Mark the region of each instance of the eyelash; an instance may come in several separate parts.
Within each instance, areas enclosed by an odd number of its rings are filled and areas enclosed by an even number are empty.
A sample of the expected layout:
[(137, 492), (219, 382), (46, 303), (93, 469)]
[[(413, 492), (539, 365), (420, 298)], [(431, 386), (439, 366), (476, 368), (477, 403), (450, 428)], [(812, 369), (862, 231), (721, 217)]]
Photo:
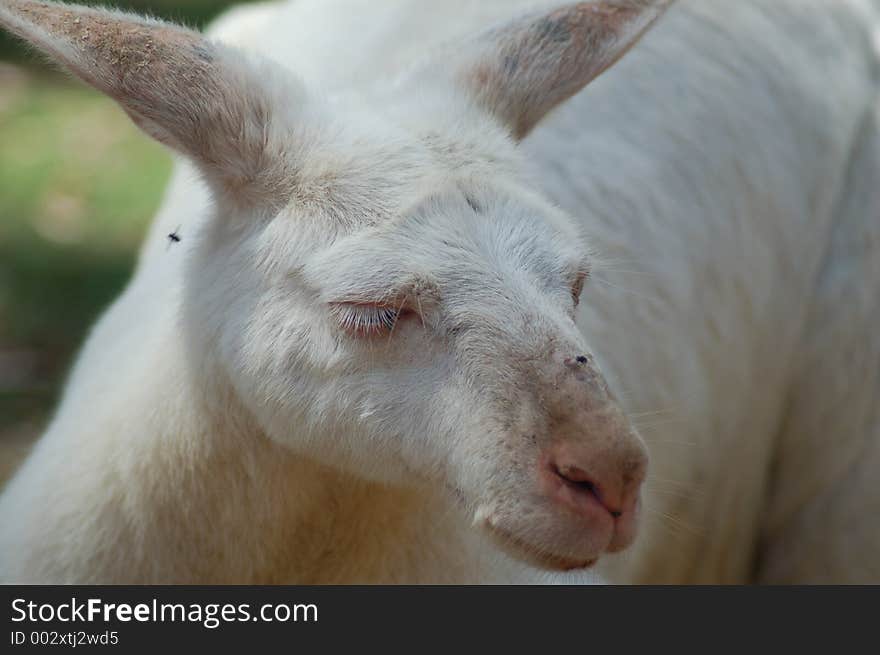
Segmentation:
[[(385, 305), (376, 305), (349, 303), (337, 303), (332, 306), (338, 322), (343, 330), (353, 336), (364, 338), (383, 336), (391, 333), (400, 319), (412, 313), (409, 309)], [(585, 282), (588, 277), (586, 273), (578, 276), (571, 290), (574, 306), (578, 307)]]
[(390, 334), (400, 319), (409, 313), (407, 309), (384, 305), (371, 305), (348, 303), (342, 303), (334, 305), (336, 317), (342, 329), (353, 336), (370, 338)]

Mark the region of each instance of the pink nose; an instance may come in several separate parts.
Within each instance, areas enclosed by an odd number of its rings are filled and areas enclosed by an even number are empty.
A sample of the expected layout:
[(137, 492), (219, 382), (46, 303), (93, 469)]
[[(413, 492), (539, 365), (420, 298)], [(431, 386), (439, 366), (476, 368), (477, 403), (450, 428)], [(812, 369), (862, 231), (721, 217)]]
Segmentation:
[(624, 448), (622, 452), (607, 452), (590, 455), (585, 448), (570, 444), (560, 444), (545, 457), (543, 466), (549, 494), (556, 502), (587, 521), (601, 519), (602, 514), (614, 522), (615, 534), (608, 549), (617, 550), (629, 544), (635, 536), (635, 525), (641, 484), (645, 478), (647, 467), (647, 457), (643, 447)]

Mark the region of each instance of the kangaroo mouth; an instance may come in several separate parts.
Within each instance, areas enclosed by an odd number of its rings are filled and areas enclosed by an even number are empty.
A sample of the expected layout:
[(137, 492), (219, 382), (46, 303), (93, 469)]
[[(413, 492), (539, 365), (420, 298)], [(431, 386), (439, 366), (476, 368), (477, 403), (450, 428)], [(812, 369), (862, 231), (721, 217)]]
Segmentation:
[(492, 539), (502, 550), (519, 559), (524, 559), (535, 566), (552, 571), (565, 572), (580, 570), (586, 570), (594, 566), (598, 562), (599, 557), (584, 559), (576, 559), (550, 552), (545, 548), (540, 547), (528, 542), (493, 524), (486, 520), (483, 525)]

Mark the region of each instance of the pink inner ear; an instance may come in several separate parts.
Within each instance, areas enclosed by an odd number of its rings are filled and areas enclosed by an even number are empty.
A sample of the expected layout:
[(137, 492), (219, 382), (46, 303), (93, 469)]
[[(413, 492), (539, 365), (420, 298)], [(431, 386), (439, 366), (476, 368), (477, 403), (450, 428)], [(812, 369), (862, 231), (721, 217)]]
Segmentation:
[[(640, 8), (632, 6), (634, 4), (629, 2), (629, 6), (623, 6), (618, 2), (595, 2), (591, 3), (582, 3), (575, 8), (575, 11), (588, 12), (602, 16), (598, 20), (606, 25), (608, 29), (617, 32), (621, 31), (644, 11), (644, 7)], [(641, 3), (644, 5), (650, 3)]]
[(167, 131), (158, 124), (150, 119), (134, 111), (123, 106), (123, 108), (134, 124), (138, 126), (142, 131), (155, 140), (172, 149), (178, 151), (185, 151), (184, 146), (178, 141)]
[(476, 100), (510, 127), (515, 138), (523, 139), (543, 117), (556, 106), (576, 93), (611, 66), (627, 52), (672, 0), (660, 0), (655, 2), (585, 2), (555, 10), (541, 16), (520, 19), (483, 35), (476, 58), (461, 69), (460, 78)]

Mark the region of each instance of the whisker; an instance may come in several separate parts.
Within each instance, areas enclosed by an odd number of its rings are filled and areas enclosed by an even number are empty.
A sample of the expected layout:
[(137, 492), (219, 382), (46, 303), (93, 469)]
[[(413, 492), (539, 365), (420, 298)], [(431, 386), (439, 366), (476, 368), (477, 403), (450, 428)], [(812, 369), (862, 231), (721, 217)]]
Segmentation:
[(643, 439), (650, 445), (657, 445), (664, 446), (668, 445), (675, 446), (686, 446), (690, 448), (698, 447), (699, 443), (684, 441), (663, 439), (659, 439), (642, 435)]
[(650, 513), (653, 516), (662, 519), (668, 523), (668, 525), (683, 529), (695, 536), (705, 537), (705, 531), (697, 528), (678, 518), (670, 514), (661, 511), (654, 508), (646, 507), (646, 511)]
[[(640, 432), (647, 432), (652, 435), (655, 435), (663, 428), (668, 428), (671, 426), (678, 426), (678, 430), (682, 430), (684, 426), (684, 422), (677, 420), (668, 420), (666, 421), (656, 421), (643, 423), (631, 422), (631, 423), (636, 430)], [(652, 436), (656, 442), (657, 438), (656, 436)], [(694, 442), (694, 446), (698, 444), (698, 442)]]
[(416, 296), (416, 302), (418, 307), (419, 313), (419, 318), (422, 324), (422, 327), (425, 327), (425, 322), (423, 309), (421, 305), (420, 298), (420, 297), (417, 293)]
[(686, 482), (657, 477), (653, 475), (649, 475), (648, 482), (659, 482), (665, 484), (674, 485), (682, 487), (690, 488), (692, 485)]
[(705, 497), (704, 494), (688, 489), (667, 489), (653, 486), (649, 483), (646, 483), (645, 488), (646, 493), (653, 495), (660, 495), (678, 499), (696, 497)]
[(601, 277), (594, 275), (592, 279), (608, 287), (620, 292), (632, 295), (644, 300), (654, 300), (654, 298), (639, 292), (621, 287), (601, 278)]
[(638, 275), (645, 276), (656, 277), (656, 274), (648, 271), (643, 271), (627, 269), (613, 268), (603, 267), (599, 270), (603, 273), (621, 274), (632, 275)]
[(392, 338), (394, 334), (399, 318), (400, 313), (401, 313), (406, 302), (406, 297), (400, 299), (400, 305), (397, 307), (396, 312), (398, 319), (393, 321), (389, 330), (388, 336), (386, 340), (386, 351), (391, 348), (392, 342)]

